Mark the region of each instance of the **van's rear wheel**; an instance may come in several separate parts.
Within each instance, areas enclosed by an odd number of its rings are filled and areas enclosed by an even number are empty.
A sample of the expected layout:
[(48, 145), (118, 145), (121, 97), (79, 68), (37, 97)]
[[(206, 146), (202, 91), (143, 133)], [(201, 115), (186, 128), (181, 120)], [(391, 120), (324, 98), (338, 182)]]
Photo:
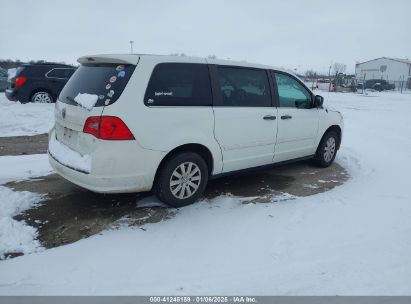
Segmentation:
[(322, 167), (327, 167), (331, 165), (334, 160), (336, 156), (338, 144), (339, 142), (339, 138), (338, 134), (334, 131), (328, 131), (323, 137), (317, 149), (314, 159), (314, 163), (319, 166)]
[(208, 169), (205, 160), (198, 154), (190, 152), (183, 152), (172, 157), (162, 166), (157, 176), (154, 187), (154, 192), (161, 201), (173, 207), (182, 207), (194, 203), (203, 193), (208, 180)]

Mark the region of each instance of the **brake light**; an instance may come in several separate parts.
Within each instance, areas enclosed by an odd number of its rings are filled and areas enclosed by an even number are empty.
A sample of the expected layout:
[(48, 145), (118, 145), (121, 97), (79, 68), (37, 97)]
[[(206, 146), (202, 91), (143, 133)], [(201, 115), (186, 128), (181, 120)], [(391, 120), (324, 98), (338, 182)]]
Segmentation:
[(27, 80), (27, 78), (25, 77), (16, 77), (15, 82), (15, 87), (21, 87)]
[(99, 138), (99, 133), (100, 117), (88, 117), (83, 128), (83, 132), (91, 134), (96, 137)]
[(120, 118), (113, 116), (95, 116), (87, 118), (82, 132), (91, 134), (97, 138), (105, 140), (135, 140), (135, 138), (127, 126)]

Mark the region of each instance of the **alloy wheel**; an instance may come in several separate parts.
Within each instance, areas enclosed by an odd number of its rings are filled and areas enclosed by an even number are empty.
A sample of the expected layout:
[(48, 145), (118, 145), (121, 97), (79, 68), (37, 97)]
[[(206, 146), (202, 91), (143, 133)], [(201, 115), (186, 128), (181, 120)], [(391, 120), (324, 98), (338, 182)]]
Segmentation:
[(324, 159), (326, 162), (330, 162), (335, 154), (336, 142), (334, 138), (335, 137), (330, 137), (327, 141), (325, 146), (324, 149)]
[(52, 103), (53, 100), (52, 99), (49, 93), (45, 92), (37, 92), (33, 97), (33, 102), (40, 103)]
[(197, 164), (190, 162), (185, 162), (176, 167), (171, 176), (170, 181), (170, 189), (173, 196), (179, 199), (185, 199), (190, 197), (195, 194), (199, 187), (201, 182), (201, 171)]

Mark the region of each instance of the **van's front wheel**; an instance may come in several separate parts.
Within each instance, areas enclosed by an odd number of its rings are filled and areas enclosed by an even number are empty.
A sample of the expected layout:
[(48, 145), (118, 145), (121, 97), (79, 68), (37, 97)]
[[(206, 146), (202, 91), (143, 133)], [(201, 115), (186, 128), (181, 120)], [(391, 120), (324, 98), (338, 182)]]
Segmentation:
[(334, 131), (328, 131), (323, 137), (317, 149), (314, 159), (314, 163), (318, 166), (323, 167), (327, 167), (331, 165), (334, 160), (336, 156), (339, 139), (339, 138), (338, 134)]
[(168, 160), (167, 160), (158, 173), (154, 187), (154, 192), (161, 201), (173, 207), (182, 207), (194, 203), (203, 193), (208, 180), (208, 169), (205, 161), (200, 155), (190, 152), (184, 152), (174, 156)]

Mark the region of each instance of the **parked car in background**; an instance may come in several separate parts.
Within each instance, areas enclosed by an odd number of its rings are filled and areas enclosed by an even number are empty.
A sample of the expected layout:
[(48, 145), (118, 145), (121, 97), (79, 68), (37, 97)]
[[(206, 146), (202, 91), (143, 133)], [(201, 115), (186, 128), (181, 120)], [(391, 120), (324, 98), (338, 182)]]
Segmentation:
[(14, 101), (19, 101), (22, 103), (32, 102), (47, 103), (51, 103), (55, 102), (62, 89), (74, 72), (76, 68), (70, 65), (55, 63), (34, 63), (32, 64), (24, 64), (17, 68), (15, 76), (10, 79), (9, 80), (8, 86), (5, 92), (8, 99)]
[(153, 190), (160, 200), (175, 207), (191, 204), (201, 196), (209, 179), (243, 170), (303, 159), (313, 159), (318, 166), (326, 167), (332, 164), (342, 139), (343, 119), (339, 112), (323, 107), (323, 97), (316, 95), (295, 75), (279, 68), (249, 63), (187, 57), (144, 55), (97, 55), (79, 58), (81, 65), (61, 92), (55, 107), (55, 125), (49, 135), (49, 160), (56, 172), (68, 180), (92, 191), (104, 193), (137, 192)]
[(8, 85), (8, 75), (7, 70), (0, 68), (0, 92), (4, 92)]
[(330, 83), (330, 79), (318, 79), (317, 82), (320, 83)]
[(368, 89), (373, 89), (379, 91), (389, 90), (393, 90), (395, 89), (395, 85), (393, 84), (391, 84), (385, 80), (381, 79), (369, 79), (371, 80), (366, 80), (364, 84), (360, 83), (357, 86), (358, 89), (363, 89), (361, 88)]

